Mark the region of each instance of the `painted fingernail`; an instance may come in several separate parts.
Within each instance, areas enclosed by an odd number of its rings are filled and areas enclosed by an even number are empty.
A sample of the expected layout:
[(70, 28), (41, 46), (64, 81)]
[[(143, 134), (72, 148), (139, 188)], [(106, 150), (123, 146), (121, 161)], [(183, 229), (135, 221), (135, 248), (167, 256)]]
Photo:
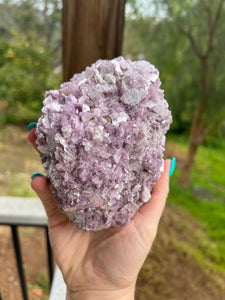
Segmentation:
[(38, 175), (41, 176), (45, 176), (43, 174), (39, 172), (36, 172), (31, 175), (31, 179), (32, 179), (36, 176)]
[(169, 173), (169, 177), (171, 177), (172, 176), (175, 169), (176, 162), (176, 158), (174, 157), (172, 158), (171, 159), (171, 164)]
[(32, 128), (37, 126), (37, 123), (35, 122), (31, 122), (27, 127), (28, 133)]

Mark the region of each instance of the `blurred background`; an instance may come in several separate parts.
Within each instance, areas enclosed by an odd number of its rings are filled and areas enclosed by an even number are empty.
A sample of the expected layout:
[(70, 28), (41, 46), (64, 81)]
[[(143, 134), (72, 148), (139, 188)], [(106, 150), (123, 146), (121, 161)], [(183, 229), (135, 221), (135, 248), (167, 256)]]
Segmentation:
[[(133, 60), (140, 59), (148, 60), (159, 69), (163, 89), (173, 116), (173, 123), (167, 137), (165, 157), (177, 157), (177, 166), (170, 183), (170, 192), (166, 209), (160, 225), (158, 236), (151, 252), (144, 265), (139, 277), (136, 295), (136, 299), (142, 300), (187, 299), (200, 300), (204, 299), (219, 300), (224, 299), (225, 289), (225, 180), (224, 164), (225, 146), (225, 0), (127, 0), (126, 5), (122, 55)], [(0, 0), (0, 196), (36, 197), (30, 186), (30, 174), (42, 170), (38, 154), (31, 148), (26, 139), (26, 126), (40, 117), (43, 97), (46, 90), (59, 88), (62, 81), (62, 0)], [(48, 281), (46, 271), (46, 255), (44, 247), (44, 236), (41, 229), (27, 228), (19, 228), (30, 299), (48, 299)], [(0, 225), (0, 291), (6, 300), (22, 299), (18, 293), (19, 286), (9, 230)]]

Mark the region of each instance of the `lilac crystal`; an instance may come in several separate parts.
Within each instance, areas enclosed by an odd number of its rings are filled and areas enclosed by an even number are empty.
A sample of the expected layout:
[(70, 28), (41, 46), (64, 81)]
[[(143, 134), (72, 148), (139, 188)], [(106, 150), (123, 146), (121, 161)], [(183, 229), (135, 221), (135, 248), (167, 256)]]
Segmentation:
[(41, 116), (37, 126), (37, 143), (41, 156), (43, 165), (50, 180), (50, 185), (60, 210), (68, 216), (70, 221), (82, 229), (95, 231), (107, 228), (111, 226), (119, 226), (127, 224), (141, 206), (151, 198), (151, 190), (158, 179), (163, 169), (163, 153), (165, 149), (165, 135), (172, 121), (171, 114), (160, 86), (159, 72), (153, 65), (146, 61), (131, 61), (120, 57), (110, 61), (106, 60), (99, 60), (80, 74), (75, 74), (71, 80), (62, 84), (60, 89), (46, 92)]

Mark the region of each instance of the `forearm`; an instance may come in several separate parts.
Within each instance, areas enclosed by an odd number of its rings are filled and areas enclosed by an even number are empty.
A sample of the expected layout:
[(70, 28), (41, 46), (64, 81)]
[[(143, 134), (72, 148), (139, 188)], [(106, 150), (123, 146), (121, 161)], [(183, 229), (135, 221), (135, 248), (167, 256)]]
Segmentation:
[(72, 292), (68, 290), (67, 291), (67, 295), (66, 300), (134, 300), (135, 296), (135, 287), (130, 287), (132, 288), (116, 291), (106, 291), (102, 290), (94, 291), (90, 291)]

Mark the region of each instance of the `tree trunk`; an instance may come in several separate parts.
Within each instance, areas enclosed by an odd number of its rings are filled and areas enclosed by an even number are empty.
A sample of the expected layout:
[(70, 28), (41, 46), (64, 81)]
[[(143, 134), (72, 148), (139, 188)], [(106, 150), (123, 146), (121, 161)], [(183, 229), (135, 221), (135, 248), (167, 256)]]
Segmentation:
[(194, 116), (191, 127), (190, 131), (189, 142), (189, 148), (187, 158), (182, 169), (181, 177), (180, 182), (183, 187), (187, 186), (190, 180), (191, 172), (193, 167), (194, 161), (195, 156), (199, 147), (204, 141), (206, 136), (204, 130), (205, 132), (205, 120), (204, 111), (206, 106), (207, 98), (207, 58), (203, 57), (201, 60), (201, 82), (200, 91), (201, 97)]
[(98, 59), (111, 59), (117, 56), (121, 55), (123, 34), (124, 18), (125, 4), (126, 0), (63, 0), (63, 77), (64, 81), (68, 80), (76, 73), (83, 71), (85, 67), (93, 63)]
[(189, 148), (187, 158), (183, 167), (182, 170), (180, 181), (181, 185), (185, 188), (188, 184), (190, 180), (192, 170), (194, 163), (195, 156), (200, 145), (197, 136), (190, 136), (189, 144)]

